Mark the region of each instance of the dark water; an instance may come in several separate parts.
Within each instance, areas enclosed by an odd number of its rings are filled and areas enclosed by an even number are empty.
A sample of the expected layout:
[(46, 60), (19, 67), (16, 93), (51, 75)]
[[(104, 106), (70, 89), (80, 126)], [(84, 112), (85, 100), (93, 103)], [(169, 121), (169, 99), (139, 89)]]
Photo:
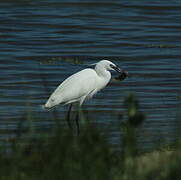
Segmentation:
[[(123, 82), (112, 81), (106, 89), (96, 95), (94, 99), (85, 104), (84, 108), (92, 118), (95, 125), (111, 130), (110, 136), (111, 142), (115, 144), (120, 144), (120, 129), (117, 117), (119, 113), (124, 113), (123, 99), (131, 92), (137, 95), (140, 101), (141, 110), (146, 113), (147, 118), (142, 127), (139, 131), (141, 135), (139, 141), (144, 148), (151, 148), (156, 141), (171, 142), (175, 139), (176, 130), (178, 126), (176, 119), (178, 113), (181, 100), (178, 98), (181, 92), (181, 3), (179, 0), (161, 1), (148, 1), (144, 0), (138, 1), (84, 1), (80, 0), (62, 1), (55, 0), (39, 1), (0, 1), (0, 70), (1, 74), (0, 79), (0, 139), (13, 137), (19, 123), (19, 121), (23, 121), (29, 111), (34, 112), (28, 115), (34, 119), (39, 116), (39, 120), (32, 122), (36, 128), (49, 129), (54, 122), (52, 113), (43, 111), (40, 106), (44, 104), (49, 95), (60, 82), (68, 76), (81, 69), (85, 68), (86, 64), (93, 63), (104, 58), (111, 60), (130, 72), (131, 76)], [(58, 115), (61, 120), (65, 115), (66, 108), (61, 107), (57, 109)], [(60, 121), (66, 126), (65, 121)], [(82, 63), (74, 63), (78, 61)], [(94, 115), (90, 114), (94, 111)]]

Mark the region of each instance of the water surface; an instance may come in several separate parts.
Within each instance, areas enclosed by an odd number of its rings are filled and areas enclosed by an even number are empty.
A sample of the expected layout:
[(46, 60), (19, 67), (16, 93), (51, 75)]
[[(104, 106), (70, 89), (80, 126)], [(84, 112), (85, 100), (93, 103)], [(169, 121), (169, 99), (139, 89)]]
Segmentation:
[[(49, 129), (54, 124), (52, 112), (46, 112), (41, 109), (40, 105), (44, 104), (50, 94), (60, 82), (73, 73), (86, 67), (87, 64), (96, 62), (102, 59), (108, 59), (116, 63), (130, 73), (130, 77), (123, 82), (112, 81), (109, 86), (95, 96), (93, 100), (85, 103), (84, 108), (91, 117), (93, 125), (110, 130), (110, 141), (114, 144), (120, 144), (120, 120), (118, 120), (118, 114), (122, 114), (126, 111), (123, 102), (124, 98), (130, 93), (134, 93), (140, 100), (141, 111), (146, 113), (147, 118), (142, 127), (139, 131), (141, 135), (139, 141), (145, 149), (150, 149), (157, 140), (167, 143), (174, 140), (178, 124), (176, 117), (179, 111), (180, 101), (178, 97), (181, 93), (181, 64), (180, 60), (181, 44), (181, 19), (180, 15), (181, 5), (180, 1), (148, 1), (144, 0), (135, 2), (129, 1), (84, 1), (79, 0), (63, 1), (54, 0), (40, 1), (9, 1), (0, 1), (0, 13), (1, 17), (0, 30), (0, 70), (1, 74), (0, 79), (0, 115), (1, 117), (0, 134), (1, 139), (12, 137), (15, 133), (20, 121), (25, 121), (26, 114), (31, 111), (31, 116), (40, 118), (33, 123), (35, 127), (42, 129)], [(62, 125), (66, 127), (66, 123), (62, 120), (67, 108), (61, 107), (57, 109), (58, 116), (61, 120)]]

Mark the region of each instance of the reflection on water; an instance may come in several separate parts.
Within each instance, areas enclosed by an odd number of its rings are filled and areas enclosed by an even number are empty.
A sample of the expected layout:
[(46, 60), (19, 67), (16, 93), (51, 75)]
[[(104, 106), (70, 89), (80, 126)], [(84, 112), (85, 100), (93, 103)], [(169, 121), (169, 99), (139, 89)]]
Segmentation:
[[(146, 1), (130, 2), (106, 1), (102, 2), (90, 1), (86, 2), (79, 0), (66, 1), (48, 0), (46, 1), (0, 1), (1, 22), (0, 27), (0, 69), (1, 73), (0, 80), (0, 103), (1, 127), (0, 125), (1, 138), (14, 136), (13, 135), (17, 128), (19, 120), (24, 119), (28, 111), (32, 111), (33, 116), (38, 116), (41, 120), (33, 122), (37, 128), (49, 128), (55, 122), (52, 121), (53, 113), (43, 111), (40, 106), (44, 104), (49, 95), (60, 82), (68, 76), (92, 63), (104, 58), (114, 61), (129, 72), (130, 77), (123, 82), (113, 80), (106, 89), (96, 95), (93, 100), (86, 103), (84, 107), (95, 125), (111, 129), (111, 143), (119, 144), (120, 129), (119, 125), (118, 114), (123, 113), (125, 109), (122, 102), (129, 92), (133, 92), (139, 97), (142, 111), (147, 114), (147, 119), (140, 131), (144, 136), (138, 140), (147, 148), (151, 147), (153, 142), (160, 138), (164, 138), (164, 142), (169, 142), (175, 138), (175, 131), (177, 127), (175, 118), (181, 101), (176, 97), (180, 95), (180, 89), (181, 85), (180, 80), (181, 71), (180, 58), (180, 31), (181, 27), (180, 20), (180, 11), (181, 5), (180, 0), (170, 4), (169, 1), (153, 1), (151, 4)], [(66, 108), (62, 107), (56, 109), (61, 120), (64, 116)], [(61, 123), (67, 125), (62, 120)]]

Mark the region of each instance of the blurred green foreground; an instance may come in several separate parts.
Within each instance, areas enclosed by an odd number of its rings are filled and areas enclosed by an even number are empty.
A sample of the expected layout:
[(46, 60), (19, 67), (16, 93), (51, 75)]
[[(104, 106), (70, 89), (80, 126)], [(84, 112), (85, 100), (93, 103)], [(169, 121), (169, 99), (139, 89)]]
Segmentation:
[(79, 180), (108, 180), (106, 179), (115, 180), (158, 180), (181, 179), (181, 148), (179, 140), (169, 149), (155, 150), (154, 152), (144, 153), (139, 153), (136, 140), (136, 129), (141, 125), (145, 118), (143, 114), (139, 110), (138, 103), (134, 96), (131, 95), (124, 101), (127, 108), (126, 120), (121, 126), (123, 134), (122, 150), (117, 151), (107, 142), (107, 138), (100, 133), (98, 129), (93, 128), (89, 122), (82, 127), (80, 135), (73, 134), (71, 130), (62, 130), (62, 128), (56, 127), (53, 136), (34, 138), (26, 138), (19, 137), (13, 140), (9, 148), (10, 152), (8, 155), (2, 151), (0, 155), (0, 180)]

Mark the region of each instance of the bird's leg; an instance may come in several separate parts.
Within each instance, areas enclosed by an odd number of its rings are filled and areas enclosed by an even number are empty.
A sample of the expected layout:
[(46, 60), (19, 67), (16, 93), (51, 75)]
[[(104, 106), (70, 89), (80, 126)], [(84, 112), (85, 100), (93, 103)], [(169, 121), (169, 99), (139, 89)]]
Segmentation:
[(76, 120), (75, 118), (76, 122), (77, 130), (77, 135), (81, 134), (80, 133), (79, 122), (79, 110), (76, 115)]
[(72, 127), (70, 121), (70, 113), (71, 115), (72, 104), (70, 104), (68, 110), (66, 118), (69, 128), (72, 129)]

